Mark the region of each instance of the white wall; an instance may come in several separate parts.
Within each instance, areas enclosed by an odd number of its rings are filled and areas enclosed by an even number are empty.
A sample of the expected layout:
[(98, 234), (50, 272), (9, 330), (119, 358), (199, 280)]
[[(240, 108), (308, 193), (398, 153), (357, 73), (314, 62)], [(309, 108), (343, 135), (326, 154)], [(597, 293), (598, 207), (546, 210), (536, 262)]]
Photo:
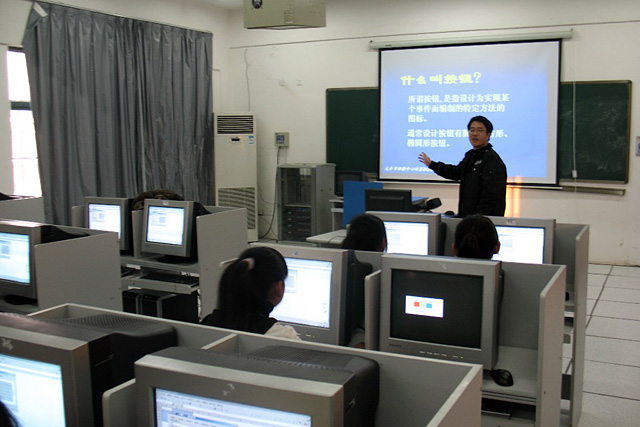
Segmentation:
[[(235, 108), (247, 109), (249, 100), (258, 120), (259, 156), (259, 177), (263, 201), (273, 200), (276, 154), (272, 141), (274, 132), (289, 131), (291, 145), (286, 156), (287, 162), (325, 162), (325, 92), (326, 88), (377, 86), (378, 53), (368, 47), (369, 40), (440, 38), (533, 31), (542, 31), (571, 27), (575, 37), (562, 43), (561, 81), (624, 80), (640, 82), (640, 52), (636, 46), (640, 36), (640, 1), (614, 0), (604, 3), (597, 0), (488, 1), (408, 0), (385, 1), (379, 0), (327, 0), (327, 28), (282, 31), (243, 29), (241, 10), (234, 13), (235, 24), (231, 26), (231, 67), (236, 70), (234, 82)], [(623, 264), (640, 264), (640, 226), (634, 221), (640, 202), (640, 184), (638, 180), (638, 159), (633, 154), (631, 144), (629, 184), (622, 186), (626, 191), (624, 196), (527, 189), (521, 190), (520, 217), (556, 217), (560, 222), (589, 224), (591, 228), (590, 261)], [(394, 186), (411, 188), (415, 194), (442, 198), (444, 210), (457, 208), (457, 186), (442, 184), (407, 184)], [(632, 117), (632, 140), (640, 133), (640, 117), (636, 112)], [(640, 100), (634, 87), (632, 113), (640, 110)], [(272, 206), (263, 202), (263, 211), (270, 214)]]
[[(244, 30), (241, 10), (228, 10), (212, 6), (207, 0), (67, 0), (65, 4), (110, 13), (214, 32), (214, 112), (252, 110), (258, 117), (259, 173), (261, 208), (266, 214), (260, 224), (263, 233), (267, 228), (272, 210), (277, 152), (272, 142), (276, 131), (290, 131), (291, 147), (282, 153), (280, 162), (325, 162), (325, 92), (326, 88), (377, 86), (378, 52), (369, 49), (368, 40), (438, 38), (572, 27), (575, 37), (563, 43), (562, 80), (625, 80), (640, 81), (640, 53), (636, 45), (640, 37), (640, 2), (633, 0), (569, 0), (505, 1), (491, 0), (480, 3), (469, 0), (326, 0), (327, 27), (319, 29), (275, 30)], [(633, 221), (640, 203), (640, 184), (638, 180), (638, 160), (630, 147), (629, 184), (625, 185), (626, 194), (622, 196), (525, 189), (521, 193), (521, 216), (538, 217), (555, 217), (562, 222), (590, 224), (591, 228), (590, 261), (622, 264), (640, 264), (640, 225)], [(24, 0), (1, 0), (0, 5), (0, 44), (19, 44), (31, 2)], [(458, 186), (442, 184), (407, 184), (416, 194), (442, 198), (444, 209), (456, 210)], [(632, 110), (632, 138), (640, 134), (639, 98), (634, 87)], [(7, 131), (0, 122), (0, 155), (6, 151)], [(0, 175), (0, 191), (7, 185)], [(6, 68), (4, 56), (0, 60), (0, 67)], [(2, 154), (0, 169), (5, 169)], [(0, 121), (5, 114), (0, 107)]]

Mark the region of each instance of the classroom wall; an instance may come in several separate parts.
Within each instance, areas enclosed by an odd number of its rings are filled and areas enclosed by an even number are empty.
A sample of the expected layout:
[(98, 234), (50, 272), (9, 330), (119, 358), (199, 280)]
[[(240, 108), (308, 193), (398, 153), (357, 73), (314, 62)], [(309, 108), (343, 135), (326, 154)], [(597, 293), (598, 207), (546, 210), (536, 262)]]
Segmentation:
[[(640, 84), (640, 54), (636, 46), (640, 37), (640, 1), (618, 0), (603, 3), (597, 0), (488, 1), (480, 3), (469, 0), (433, 0), (428, 2), (415, 0), (382, 1), (356, 0), (347, 1), (327, 0), (327, 28), (282, 31), (242, 29), (242, 11), (234, 12), (235, 24), (231, 26), (231, 67), (236, 70), (234, 82), (235, 107), (254, 111), (258, 120), (259, 174), (263, 211), (269, 215), (272, 210), (275, 171), (278, 160), (273, 141), (274, 132), (290, 131), (290, 148), (280, 155), (280, 162), (325, 162), (325, 92), (327, 88), (377, 86), (378, 53), (368, 47), (369, 40), (439, 38), (547, 30), (571, 27), (575, 37), (562, 43), (561, 81), (629, 80)], [(590, 262), (640, 265), (640, 226), (634, 219), (640, 205), (640, 184), (638, 180), (638, 159), (631, 150), (629, 181), (624, 196), (532, 189), (521, 189), (519, 205), (520, 217), (555, 217), (560, 222), (589, 224), (591, 233)], [(457, 185), (435, 184), (397, 184), (392, 187), (411, 188), (416, 195), (440, 197), (443, 203), (441, 211), (457, 208)], [(632, 140), (640, 133), (640, 104), (637, 85), (633, 89)]]
[[(261, 222), (261, 234), (268, 230), (273, 210), (276, 164), (287, 162), (325, 162), (325, 92), (327, 88), (377, 86), (378, 53), (368, 47), (369, 40), (439, 38), (545, 30), (572, 27), (575, 36), (562, 44), (562, 80), (630, 80), (640, 82), (640, 55), (636, 46), (640, 36), (640, 3), (635, 0), (571, 0), (505, 1), (437, 0), (326, 0), (327, 27), (318, 29), (276, 30), (244, 30), (241, 1), (216, 1), (220, 4), (238, 3), (233, 10), (213, 6), (216, 0), (67, 0), (66, 5), (214, 32), (214, 113), (251, 110), (257, 116)], [(633, 220), (640, 203), (640, 184), (638, 180), (638, 160), (630, 147), (630, 173), (624, 196), (527, 189), (521, 191), (520, 216), (557, 218), (560, 222), (589, 224), (591, 228), (590, 262), (640, 265), (640, 224)], [(0, 45), (19, 45), (31, 4), (25, 0), (1, 0), (0, 5)], [(411, 188), (416, 195), (440, 197), (443, 203), (441, 210), (455, 210), (457, 203), (457, 184), (407, 184), (394, 186)], [(6, 107), (0, 101), (0, 170), (8, 170), (5, 152), (10, 154)], [(638, 90), (633, 87), (632, 140), (640, 133)], [(273, 143), (274, 132), (290, 132), (291, 147), (278, 153)], [(0, 192), (8, 186), (8, 178), (0, 174)], [(4, 55), (0, 55), (0, 68), (6, 68)]]

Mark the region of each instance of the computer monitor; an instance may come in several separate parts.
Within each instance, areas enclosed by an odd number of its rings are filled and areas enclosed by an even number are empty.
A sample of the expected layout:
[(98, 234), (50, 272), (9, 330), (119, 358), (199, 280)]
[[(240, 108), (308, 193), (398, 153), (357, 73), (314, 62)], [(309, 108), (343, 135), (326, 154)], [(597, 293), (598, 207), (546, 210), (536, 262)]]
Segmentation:
[(385, 212), (377, 212), (373, 211), (368, 213), (377, 216), (384, 222), (387, 238), (387, 253), (394, 253), (414, 255), (440, 255), (440, 230), (441, 218), (440, 214), (427, 213)]
[(553, 263), (553, 251), (556, 219), (521, 218), (489, 217), (495, 225), (499, 236), (500, 244), (500, 249), (499, 253), (494, 255), (492, 259), (513, 262), (540, 264), (549, 264)]
[(367, 174), (363, 171), (348, 171), (336, 170), (335, 175), (335, 195), (340, 197), (344, 197), (344, 182), (349, 181), (368, 182), (368, 178)]
[(142, 252), (166, 256), (163, 260), (180, 261), (197, 258), (197, 246), (196, 217), (208, 212), (198, 203), (193, 201), (160, 200), (155, 199), (145, 199), (143, 218)]
[(410, 212), (414, 211), (412, 200), (412, 194), (411, 190), (383, 189), (365, 189), (365, 211), (383, 211), (406, 212)]
[(258, 243), (251, 246), (268, 246), (278, 251), (285, 259), (288, 269), (288, 276), (285, 282), (285, 293), (283, 299), (272, 311), (271, 316), (281, 322), (293, 326), (303, 340), (338, 345), (344, 344), (346, 338), (345, 331), (345, 310), (346, 292), (347, 272), (347, 259), (348, 251), (323, 248)]
[(110, 231), (118, 233), (119, 246), (121, 251), (128, 251), (132, 250), (132, 226), (131, 207), (132, 199), (126, 198), (96, 197), (85, 197), (84, 201), (85, 227), (94, 230)]
[(480, 364), (487, 370), (493, 369), (497, 360), (498, 339), (497, 335), (500, 292), (500, 262), (487, 260), (475, 260), (445, 257), (425, 257), (387, 254), (382, 256), (380, 328), (380, 350), (405, 354)]
[(37, 281), (35, 263), (35, 247), (39, 244), (85, 236), (85, 233), (68, 233), (55, 226), (26, 221), (12, 220), (0, 220), (0, 295), (9, 303), (21, 304), (28, 303), (35, 303), (37, 298)]
[(197, 417), (197, 425), (203, 427), (225, 426), (302, 427), (316, 426), (373, 427), (379, 392), (379, 367), (375, 361), (361, 357), (315, 350), (282, 346), (273, 346), (246, 353), (227, 353), (182, 347), (169, 348), (144, 357), (135, 363), (137, 412), (137, 426), (191, 425)]
[(6, 313), (0, 313), (0, 339), (5, 344), (0, 347), (0, 398), (16, 417), (22, 426), (102, 426), (101, 400), (103, 392), (133, 378), (133, 363), (143, 355), (177, 344), (177, 336), (174, 328), (168, 324), (142, 319), (134, 319), (108, 315), (103, 315), (64, 320), (46, 319)]

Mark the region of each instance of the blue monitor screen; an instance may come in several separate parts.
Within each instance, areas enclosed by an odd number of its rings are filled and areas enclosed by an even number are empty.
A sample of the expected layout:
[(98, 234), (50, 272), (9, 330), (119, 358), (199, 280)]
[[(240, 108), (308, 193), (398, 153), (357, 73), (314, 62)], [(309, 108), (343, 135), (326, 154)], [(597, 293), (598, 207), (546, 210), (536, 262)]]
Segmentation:
[(175, 245), (183, 245), (185, 217), (185, 209), (177, 207), (153, 206), (149, 206), (148, 215), (147, 237), (146, 238), (147, 242)]
[(62, 371), (59, 365), (41, 362), (12, 356), (0, 355), (0, 399), (23, 426), (37, 426), (62, 427), (66, 425), (65, 420), (62, 379)]
[(172, 425), (210, 427), (231, 426), (262, 427), (310, 427), (312, 421), (310, 416), (221, 400), (157, 388), (155, 392), (155, 398), (156, 426), (167, 426)]
[(0, 279), (8, 280), (24, 284), (30, 284), (30, 244), (28, 235), (0, 232)]
[(326, 261), (291, 258), (285, 258), (289, 273), (285, 282), (285, 293), (281, 303), (276, 306), (272, 313), (273, 317), (281, 321), (325, 328), (330, 328), (330, 318), (332, 262)]

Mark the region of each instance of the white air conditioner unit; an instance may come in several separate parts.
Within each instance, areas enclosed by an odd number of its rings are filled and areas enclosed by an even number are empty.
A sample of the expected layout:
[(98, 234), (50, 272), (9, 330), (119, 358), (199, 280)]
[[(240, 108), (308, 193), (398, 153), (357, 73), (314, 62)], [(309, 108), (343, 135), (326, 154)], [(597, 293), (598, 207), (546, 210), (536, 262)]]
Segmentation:
[(258, 241), (258, 205), (256, 123), (253, 113), (221, 113), (215, 117), (215, 133), (214, 142), (216, 202), (216, 206), (225, 206), (246, 208), (248, 223), (248, 241)]
[(256, 28), (285, 29), (322, 27), (326, 26), (325, 0), (244, 0), (244, 26), (249, 29)]

